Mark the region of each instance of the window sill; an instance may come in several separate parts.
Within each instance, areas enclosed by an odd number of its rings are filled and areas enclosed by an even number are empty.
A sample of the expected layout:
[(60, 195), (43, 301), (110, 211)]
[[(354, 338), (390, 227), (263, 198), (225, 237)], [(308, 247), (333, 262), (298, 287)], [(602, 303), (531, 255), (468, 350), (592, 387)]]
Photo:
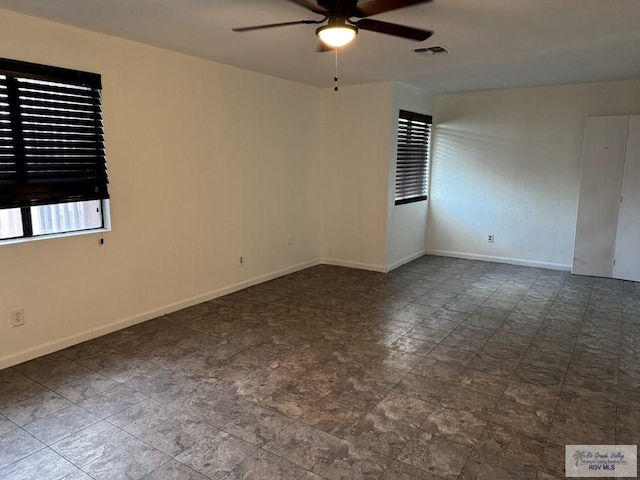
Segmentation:
[(8, 245), (33, 242), (51, 239), (64, 238), (85, 235), (96, 234), (100, 234), (111, 231), (111, 228), (106, 228), (86, 230), (81, 230), (70, 232), (43, 235), (28, 237), (24, 237), (0, 240), (0, 247), (4, 245)]
[(415, 204), (413, 203), (427, 202), (428, 200), (428, 196), (423, 196), (421, 197), (408, 199), (398, 200), (395, 201), (394, 204), (396, 207), (406, 205)]

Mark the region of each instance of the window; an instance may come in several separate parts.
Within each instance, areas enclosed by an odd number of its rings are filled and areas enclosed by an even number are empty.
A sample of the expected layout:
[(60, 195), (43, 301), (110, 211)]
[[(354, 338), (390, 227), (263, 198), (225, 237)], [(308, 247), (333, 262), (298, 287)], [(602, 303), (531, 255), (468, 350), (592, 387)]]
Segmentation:
[(395, 205), (399, 205), (426, 200), (428, 193), (429, 146), (432, 121), (432, 117), (403, 110), (400, 110), (398, 125), (398, 135), (395, 194)]
[(107, 220), (105, 210), (108, 193), (101, 104), (101, 76), (96, 74), (3, 59), (0, 59), (0, 240), (31, 237), (104, 228)]

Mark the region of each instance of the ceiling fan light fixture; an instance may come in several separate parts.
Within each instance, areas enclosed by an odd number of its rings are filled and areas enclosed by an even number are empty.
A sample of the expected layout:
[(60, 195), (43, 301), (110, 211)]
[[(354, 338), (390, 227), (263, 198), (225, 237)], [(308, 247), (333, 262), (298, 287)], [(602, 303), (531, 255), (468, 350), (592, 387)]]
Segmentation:
[(336, 48), (344, 46), (353, 41), (358, 31), (357, 27), (345, 24), (330, 24), (319, 28), (315, 31), (321, 41), (330, 47)]

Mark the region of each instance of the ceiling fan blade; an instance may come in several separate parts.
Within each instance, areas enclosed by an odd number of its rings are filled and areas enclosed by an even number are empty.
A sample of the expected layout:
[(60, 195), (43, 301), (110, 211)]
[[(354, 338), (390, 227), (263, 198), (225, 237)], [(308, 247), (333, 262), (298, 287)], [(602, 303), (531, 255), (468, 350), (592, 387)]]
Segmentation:
[(300, 21), (284, 22), (271, 24), (242, 27), (231, 29), (235, 32), (244, 32), (256, 30), (266, 29), (280, 27), (295, 25), (306, 24), (316, 24), (323, 23), (324, 20), (317, 21), (315, 20), (302, 20)]
[(353, 11), (352, 16), (360, 18), (363, 18), (398, 9), (422, 3), (428, 3), (434, 0), (372, 0), (356, 7)]
[(328, 13), (326, 9), (320, 6), (315, 2), (307, 0), (288, 0), (289, 2), (294, 3), (301, 6), (306, 9), (318, 14), (323, 15)]
[(433, 35), (434, 31), (420, 29), (371, 19), (363, 19), (354, 23), (360, 30), (366, 30), (409, 39), (417, 41), (422, 41), (427, 39)]

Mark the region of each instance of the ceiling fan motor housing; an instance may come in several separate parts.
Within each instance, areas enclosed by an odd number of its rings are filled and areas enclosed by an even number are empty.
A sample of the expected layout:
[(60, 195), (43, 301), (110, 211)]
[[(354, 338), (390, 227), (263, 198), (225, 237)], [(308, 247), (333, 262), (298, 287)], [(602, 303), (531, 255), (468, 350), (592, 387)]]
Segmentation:
[[(327, 45), (331, 48), (344, 46), (354, 39), (359, 30), (369, 31), (419, 41), (424, 41), (432, 35), (433, 31), (367, 18), (371, 16), (419, 4), (431, 2), (433, 0), (370, 0), (358, 5), (358, 0), (318, 0), (314, 2), (310, 0), (287, 0), (325, 18), (317, 20), (304, 20), (253, 26), (249, 27), (235, 28), (234, 31), (242, 32), (270, 28), (306, 24), (317, 24), (328, 23), (316, 30), (317, 36)], [(328, 51), (322, 48), (317, 51)]]

